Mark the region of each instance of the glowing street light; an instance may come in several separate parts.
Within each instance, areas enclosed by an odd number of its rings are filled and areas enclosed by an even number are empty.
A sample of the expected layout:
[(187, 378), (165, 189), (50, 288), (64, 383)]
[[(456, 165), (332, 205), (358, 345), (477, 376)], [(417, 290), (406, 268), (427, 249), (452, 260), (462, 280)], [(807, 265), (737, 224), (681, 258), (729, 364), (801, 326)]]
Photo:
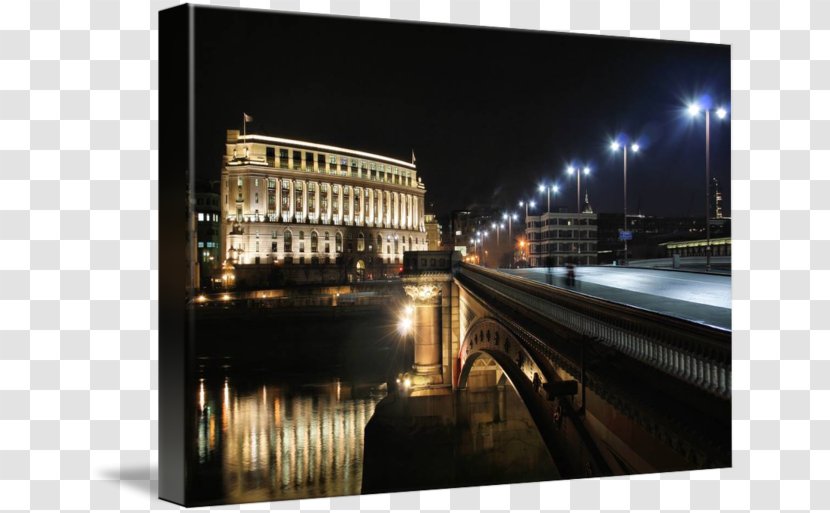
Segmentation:
[(547, 185), (541, 184), (538, 189), (540, 193), (547, 193), (547, 213), (549, 214), (551, 211), (551, 191), (555, 195), (559, 190), (558, 185), (555, 184), (551, 185)]
[[(704, 96), (700, 102), (694, 102), (688, 106), (688, 112), (690, 116), (695, 117), (702, 109), (705, 113), (705, 153), (706, 157), (705, 170), (705, 205), (704, 220), (706, 228), (706, 237), (707, 241), (705, 250), (706, 254), (706, 271), (711, 271), (711, 248), (710, 225), (710, 138), (710, 120), (711, 100), (708, 96)], [(719, 119), (724, 119), (727, 114), (726, 108), (720, 107), (714, 112)]]
[(568, 175), (572, 175), (576, 174), (577, 180), (577, 214), (581, 213), (581, 208), (580, 185), (580, 176), (583, 174), (587, 176), (591, 172), (590, 168), (586, 166), (580, 170), (573, 166), (569, 166), (566, 170)]
[[(621, 146), (623, 150), (623, 160), (624, 182), (623, 220), (624, 222), (623, 231), (627, 231), (627, 150), (630, 144), (624, 143), (622, 144), (615, 140), (610, 145), (611, 150), (616, 152)], [(627, 264), (628, 251), (627, 248), (628, 239), (624, 237), (624, 249), (623, 262)], [(635, 153), (639, 152), (640, 148), (639, 144), (635, 142), (630, 145), (632, 151)]]

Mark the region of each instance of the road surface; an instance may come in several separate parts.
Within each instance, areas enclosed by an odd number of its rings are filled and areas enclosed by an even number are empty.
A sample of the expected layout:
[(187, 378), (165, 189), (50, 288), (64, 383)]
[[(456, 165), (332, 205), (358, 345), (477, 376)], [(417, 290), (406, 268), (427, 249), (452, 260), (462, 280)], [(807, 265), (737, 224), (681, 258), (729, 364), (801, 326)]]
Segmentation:
[(691, 321), (731, 330), (731, 276), (654, 269), (611, 267), (576, 267), (576, 284), (573, 288), (566, 285), (566, 271), (564, 267), (555, 268), (501, 269), (500, 271), (557, 287), (566, 288), (591, 296)]

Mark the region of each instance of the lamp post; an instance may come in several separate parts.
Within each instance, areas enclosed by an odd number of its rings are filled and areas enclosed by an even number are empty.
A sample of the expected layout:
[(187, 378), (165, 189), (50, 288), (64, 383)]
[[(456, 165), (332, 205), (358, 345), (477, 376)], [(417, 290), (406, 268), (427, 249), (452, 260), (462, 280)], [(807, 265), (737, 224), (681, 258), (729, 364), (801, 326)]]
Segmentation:
[(570, 175), (576, 174), (577, 182), (577, 209), (575, 221), (576, 221), (577, 245), (577, 253), (581, 254), (581, 206), (580, 177), (583, 173), (587, 176), (590, 172), (590, 168), (587, 166), (581, 169), (577, 169), (570, 165), (567, 169), (567, 173)]
[(589, 167), (585, 167), (581, 169), (577, 169), (570, 165), (567, 169), (567, 173), (570, 175), (576, 174), (577, 182), (577, 214), (581, 213), (580, 182), (580, 175), (584, 173), (587, 176), (591, 171)]
[[(623, 230), (625, 233), (627, 230), (627, 150), (629, 146), (628, 142), (621, 144), (615, 140), (611, 144), (611, 150), (616, 152), (621, 146), (623, 150), (623, 160), (624, 182), (623, 221), (624, 221)], [(628, 253), (627, 246), (628, 239), (624, 237), (624, 249), (623, 262), (627, 264)], [(629, 144), (633, 152), (637, 153), (640, 148), (638, 143)]]
[(547, 185), (541, 184), (538, 189), (540, 193), (547, 193), (547, 213), (550, 213), (551, 209), (551, 190), (554, 194), (558, 192), (558, 185)]
[[(706, 230), (706, 266), (705, 268), (707, 272), (711, 270), (711, 256), (710, 217), (710, 115), (710, 107), (708, 98), (703, 98), (706, 104), (702, 107), (697, 103), (693, 103), (688, 106), (688, 112), (693, 118), (703, 109), (705, 113), (705, 181), (705, 206), (704, 219)], [(722, 106), (716, 109), (716, 116), (721, 119), (725, 118), (727, 111)]]

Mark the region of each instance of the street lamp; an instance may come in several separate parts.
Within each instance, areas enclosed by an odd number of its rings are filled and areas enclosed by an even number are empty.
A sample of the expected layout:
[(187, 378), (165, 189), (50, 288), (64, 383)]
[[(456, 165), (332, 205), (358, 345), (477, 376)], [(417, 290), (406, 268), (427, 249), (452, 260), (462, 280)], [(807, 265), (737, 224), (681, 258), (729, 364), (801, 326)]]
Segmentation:
[(585, 174), (586, 176), (590, 173), (591, 169), (587, 166), (581, 169), (577, 169), (573, 166), (569, 166), (566, 170), (569, 175), (576, 174), (577, 180), (577, 214), (581, 213), (580, 182), (580, 175)]
[[(703, 97), (701, 103), (695, 102), (691, 103), (688, 107), (688, 112), (690, 116), (695, 117), (702, 109), (705, 113), (705, 155), (706, 159), (705, 168), (705, 205), (704, 220), (706, 228), (706, 271), (711, 271), (711, 256), (710, 217), (710, 118), (711, 102), (708, 97)], [(727, 114), (726, 108), (720, 107), (715, 110), (716, 116), (720, 119), (724, 119)]]
[(551, 209), (551, 203), (550, 194), (552, 191), (555, 195), (558, 191), (558, 185), (547, 185), (541, 184), (543, 185), (539, 185), (539, 193), (547, 193), (547, 213), (550, 213)]
[[(624, 189), (623, 216), (624, 225), (622, 230), (627, 233), (627, 150), (630, 145), (632, 152), (637, 153), (640, 149), (639, 144), (635, 142), (629, 145), (626, 141), (622, 144), (615, 140), (612, 142), (610, 147), (612, 151), (616, 152), (622, 146), (623, 152)], [(627, 246), (628, 239), (626, 234), (624, 237), (624, 249), (623, 262), (627, 264), (628, 253)]]

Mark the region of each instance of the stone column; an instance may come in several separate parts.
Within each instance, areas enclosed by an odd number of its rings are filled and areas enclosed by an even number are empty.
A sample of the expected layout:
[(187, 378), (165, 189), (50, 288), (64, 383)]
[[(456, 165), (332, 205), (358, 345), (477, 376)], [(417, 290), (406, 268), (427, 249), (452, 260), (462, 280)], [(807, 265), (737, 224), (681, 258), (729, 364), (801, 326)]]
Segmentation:
[(412, 299), (414, 308), (412, 329), (414, 336), (414, 357), (413, 370), (416, 376), (415, 385), (439, 384), (442, 380), (441, 358), (442, 352), (441, 327), (441, 286), (437, 283), (433, 283), (416, 278), (404, 278), (404, 288), (408, 296)]

